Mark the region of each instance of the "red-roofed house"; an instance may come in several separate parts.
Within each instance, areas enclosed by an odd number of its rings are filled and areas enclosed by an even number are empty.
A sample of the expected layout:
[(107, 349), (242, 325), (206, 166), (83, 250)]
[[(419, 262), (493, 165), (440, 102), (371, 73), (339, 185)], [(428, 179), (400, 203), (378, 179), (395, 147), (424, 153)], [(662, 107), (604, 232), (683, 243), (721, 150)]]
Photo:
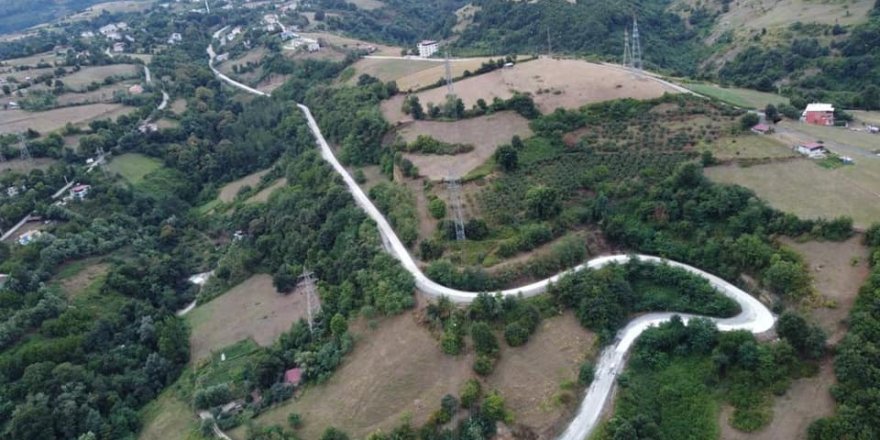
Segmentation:
[(834, 108), (832, 104), (816, 103), (808, 104), (802, 115), (801, 120), (809, 124), (818, 125), (830, 126), (834, 125)]
[(301, 368), (294, 368), (287, 370), (284, 374), (284, 382), (294, 386), (298, 386), (302, 382), (302, 378), (303, 372)]
[(765, 134), (772, 133), (773, 131), (772, 127), (766, 124), (757, 124), (751, 128), (751, 131), (757, 134)]
[(797, 146), (796, 149), (799, 153), (806, 155), (810, 157), (822, 157), (826, 152), (824, 145), (815, 142), (802, 144)]

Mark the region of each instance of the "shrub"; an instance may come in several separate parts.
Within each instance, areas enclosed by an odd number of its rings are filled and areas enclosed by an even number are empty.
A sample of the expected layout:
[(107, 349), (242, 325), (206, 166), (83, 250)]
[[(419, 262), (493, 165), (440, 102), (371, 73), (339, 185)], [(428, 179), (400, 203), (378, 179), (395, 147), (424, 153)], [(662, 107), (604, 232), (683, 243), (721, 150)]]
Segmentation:
[(303, 424), (301, 415), (297, 413), (290, 413), (288, 416), (288, 423), (291, 428), (295, 429), (299, 429), (302, 425)]
[(459, 394), (461, 406), (464, 408), (471, 408), (479, 399), (481, 392), (481, 387), (480, 382), (475, 379), (469, 379), (463, 386)]
[(595, 372), (595, 368), (593, 364), (589, 362), (585, 362), (580, 368), (578, 378), (579, 383), (583, 386), (589, 386), (592, 382), (594, 378)]
[(432, 217), (439, 220), (446, 216), (447, 210), (446, 204), (443, 200), (438, 198), (435, 198), (429, 202), (428, 209)]
[(505, 328), (504, 335), (506, 342), (513, 347), (524, 345), (528, 340), (530, 335), (526, 328), (518, 322), (508, 324)]
[(473, 365), (473, 370), (478, 374), (482, 376), (487, 376), (493, 372), (494, 366), (494, 359), (488, 356), (484, 355), (477, 355)]

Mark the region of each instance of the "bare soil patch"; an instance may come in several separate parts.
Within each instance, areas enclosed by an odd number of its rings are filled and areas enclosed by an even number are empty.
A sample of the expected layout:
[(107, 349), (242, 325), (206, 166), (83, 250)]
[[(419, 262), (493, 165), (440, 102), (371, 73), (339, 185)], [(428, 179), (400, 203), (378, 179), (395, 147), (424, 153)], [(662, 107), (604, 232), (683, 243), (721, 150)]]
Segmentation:
[(808, 265), (815, 289), (825, 298), (833, 302), (833, 307), (823, 307), (814, 310), (810, 313), (829, 335), (829, 342), (833, 344), (839, 341), (846, 333), (846, 326), (844, 322), (848, 316), (859, 290), (869, 275), (869, 251), (862, 243), (862, 236), (859, 234), (844, 242), (814, 241), (800, 243), (784, 239), (785, 244), (800, 254)]
[(136, 82), (129, 81), (115, 84), (110, 86), (102, 87), (94, 91), (79, 93), (65, 93), (59, 96), (57, 101), (59, 106), (77, 105), (99, 103), (107, 103), (112, 102), (115, 92), (126, 91)]
[[(421, 63), (424, 67), (409, 74), (401, 76), (397, 79), (398, 87), (402, 90), (414, 90), (436, 84), (440, 80), (445, 79), (445, 64), (437, 61), (399, 60), (391, 60), (400, 63)], [(465, 71), (473, 72), (480, 68), (482, 64), (490, 59), (489, 57), (482, 57), (480, 58), (468, 58), (451, 60), (450, 64), (453, 77), (457, 78), (463, 76)]]
[[(434, 410), (439, 408), (441, 398), (446, 394), (458, 395), (459, 389), (466, 380), (475, 376), (471, 368), (473, 354), (456, 357), (447, 356), (440, 351), (438, 342), (427, 330), (416, 323), (412, 312), (385, 319), (374, 330), (365, 327), (362, 322), (352, 326), (356, 339), (354, 350), (346, 358), (342, 367), (324, 384), (307, 388), (301, 396), (261, 415), (257, 420), (261, 424), (285, 424), (289, 412), (302, 414), (304, 425), (297, 433), (306, 440), (318, 439), (327, 426), (336, 426), (358, 439), (380, 429), (387, 432), (407, 416), (415, 427), (423, 424)], [(552, 432), (554, 427), (565, 423), (570, 410), (565, 406), (552, 405), (560, 391), (560, 382), (573, 379), (582, 360), (591, 352), (593, 335), (580, 327), (572, 316), (566, 315), (545, 321), (527, 345), (514, 349), (505, 349), (494, 373), (484, 385), (486, 389), (498, 389), (515, 414), (517, 422), (527, 424), (537, 432)], [(245, 428), (239, 428), (229, 433), (233, 438), (244, 439)]]
[(249, 175), (229, 183), (221, 189), (218, 197), (222, 202), (227, 203), (232, 202), (242, 187), (247, 186), (255, 187), (259, 185), (261, 178), (271, 170), (267, 169)]
[(182, 99), (177, 99), (173, 101), (170, 105), (171, 110), (175, 113), (180, 115), (184, 113), (187, 107), (187, 103), (186, 100), (181, 98)]
[(386, 45), (360, 40), (345, 37), (325, 32), (304, 32), (299, 35), (321, 41), (327, 44), (348, 50), (354, 50), (365, 49), (368, 47), (373, 47), (377, 50), (372, 55), (399, 56), (402, 48), (393, 46)]
[(61, 289), (68, 298), (72, 298), (92, 284), (98, 279), (106, 275), (109, 271), (110, 265), (106, 263), (91, 263), (86, 265), (73, 275), (60, 280), (59, 285)]
[(58, 160), (49, 158), (37, 158), (30, 161), (25, 161), (18, 159), (7, 160), (3, 162), (0, 162), (0, 172), (13, 171), (21, 173), (27, 173), (35, 169), (42, 169), (44, 170), (48, 168), (53, 164), (58, 162)]
[(733, 413), (733, 408), (725, 405), (719, 413), (719, 426), (721, 430), (721, 438), (725, 440), (766, 440), (789, 439), (802, 439), (807, 437), (807, 429), (812, 422), (819, 418), (832, 415), (836, 405), (828, 389), (835, 381), (832, 362), (827, 360), (821, 364), (819, 372), (816, 376), (793, 381), (786, 394), (775, 399), (773, 405), (773, 419), (764, 429), (753, 433), (743, 433), (731, 427), (729, 421)]
[[(539, 109), (543, 112), (549, 112), (561, 107), (571, 109), (590, 103), (623, 98), (649, 99), (659, 97), (666, 93), (677, 93), (676, 89), (647, 76), (637, 77), (632, 73), (622, 68), (576, 60), (542, 58), (537, 60), (518, 64), (513, 67), (501, 69), (475, 77), (468, 78), (455, 83), (455, 92), (468, 107), (475, 105), (477, 100), (481, 98), (488, 102), (497, 97), (503, 99), (509, 98), (515, 91), (532, 94)], [(419, 93), (420, 100), (425, 106), (429, 101), (437, 104), (445, 101), (446, 89), (442, 87)]]
[(137, 110), (133, 107), (127, 107), (120, 104), (110, 104), (101, 103), (79, 106), (69, 107), (34, 113), (21, 110), (12, 110), (0, 111), (0, 132), (20, 132), (31, 128), (41, 133), (50, 132), (64, 127), (67, 122), (77, 125), (98, 119), (114, 119), (119, 116)]
[(246, 338), (251, 338), (260, 345), (267, 346), (273, 342), (295, 322), (307, 314), (306, 297), (297, 291), (284, 295), (277, 292), (272, 283), (272, 276), (258, 273), (221, 296), (193, 310), (187, 317), (192, 327), (190, 340), (191, 350), (191, 359), (196, 361), (210, 355), (211, 352)]
[(427, 135), (444, 142), (452, 143), (471, 144), (476, 148), (468, 153), (453, 155), (434, 155), (406, 154), (405, 157), (412, 161), (420, 169), (420, 174), (432, 180), (439, 180), (449, 175), (463, 176), (492, 157), (497, 146), (510, 142), (514, 134), (526, 139), (532, 135), (528, 120), (513, 112), (501, 112), (495, 114), (452, 122), (432, 121), (415, 121), (399, 129), (398, 133), (406, 142), (412, 142), (420, 135)]

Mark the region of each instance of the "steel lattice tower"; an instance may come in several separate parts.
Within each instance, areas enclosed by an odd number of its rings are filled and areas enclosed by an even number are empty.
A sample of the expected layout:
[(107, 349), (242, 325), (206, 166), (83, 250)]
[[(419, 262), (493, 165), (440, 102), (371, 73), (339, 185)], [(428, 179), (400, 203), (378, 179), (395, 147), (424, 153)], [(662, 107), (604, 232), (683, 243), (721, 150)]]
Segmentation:
[(638, 19), (634, 18), (633, 30), (632, 49), (631, 55), (633, 68), (637, 70), (642, 70), (643, 66), (642, 59), (642, 53), (640, 43), (640, 37), (637, 20)]
[(301, 285), (303, 286), (307, 301), (307, 313), (309, 330), (312, 332), (314, 323), (314, 315), (320, 312), (321, 308), (320, 302), (317, 296), (316, 289), (316, 283), (313, 272), (304, 268), (302, 275), (299, 277)]
[(24, 135), (20, 134), (19, 136), (20, 144), (19, 148), (20, 150), (20, 156), (22, 161), (28, 161), (32, 160), (32, 157), (27, 146)]
[(454, 95), (453, 81), (451, 65), (448, 49), (445, 54), (445, 74), (447, 89), (447, 95)]
[(625, 67), (631, 67), (632, 58), (631, 49), (631, 45), (629, 36), (629, 32), (628, 28), (625, 28), (624, 43), (624, 51), (622, 65)]
[(452, 206), (453, 216), (453, 220), (455, 225), (456, 239), (458, 241), (462, 241), (466, 239), (464, 226), (462, 205), (460, 191), (461, 186), (458, 178), (450, 176), (446, 179), (450, 202)]

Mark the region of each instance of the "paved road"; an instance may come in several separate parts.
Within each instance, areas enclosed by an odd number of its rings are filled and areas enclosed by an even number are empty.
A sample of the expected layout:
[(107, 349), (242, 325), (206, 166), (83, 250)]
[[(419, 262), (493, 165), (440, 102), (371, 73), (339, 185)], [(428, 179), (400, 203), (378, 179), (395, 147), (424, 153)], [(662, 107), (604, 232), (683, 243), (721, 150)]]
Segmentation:
[[(603, 350), (596, 367), (596, 375), (581, 404), (576, 416), (559, 439), (565, 440), (583, 440), (593, 431), (615, 385), (615, 379), (625, 367), (625, 355), (642, 332), (651, 327), (667, 321), (676, 314), (670, 313), (653, 313), (638, 317), (629, 322), (626, 327), (618, 332), (615, 343)], [(725, 319), (711, 318), (721, 331), (746, 330), (755, 333), (763, 333), (771, 329), (775, 323), (775, 318), (766, 306), (744, 291), (718, 277), (687, 265), (650, 256), (613, 255), (596, 258), (576, 267), (547, 279), (518, 288), (501, 291), (501, 295), (514, 295), (533, 296), (545, 292), (548, 286), (567, 273), (578, 271), (587, 268), (598, 268), (611, 264), (627, 262), (631, 258), (676, 266), (707, 279), (718, 291), (736, 301), (742, 310), (736, 317)], [(321, 151), (322, 156), (344, 180), (358, 205), (376, 222), (386, 250), (401, 262), (404, 268), (412, 274), (419, 289), (428, 295), (445, 296), (458, 303), (471, 302), (480, 293), (453, 289), (436, 283), (425, 276), (385, 218), (336, 158), (308, 107), (297, 104), (304, 115)], [(254, 92), (251, 88), (223, 76), (212, 67), (215, 73), (223, 80), (243, 90)], [(693, 315), (681, 315), (685, 320), (692, 319)], [(267, 96), (263, 92), (255, 91), (258, 95)], [(213, 51), (209, 46), (208, 53), (212, 55)]]

